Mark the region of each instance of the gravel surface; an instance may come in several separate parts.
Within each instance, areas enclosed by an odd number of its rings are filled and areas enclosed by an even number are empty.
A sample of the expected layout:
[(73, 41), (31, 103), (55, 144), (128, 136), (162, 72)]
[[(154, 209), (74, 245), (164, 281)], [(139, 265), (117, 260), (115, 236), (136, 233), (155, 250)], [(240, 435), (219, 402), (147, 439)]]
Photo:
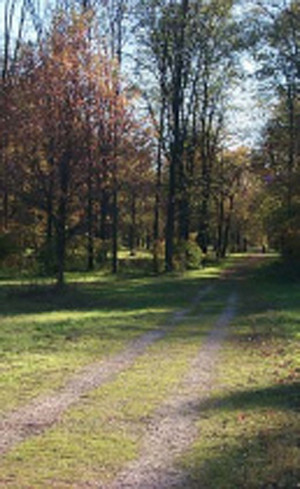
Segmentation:
[(204, 342), (197, 355), (191, 362), (190, 370), (184, 379), (179, 389), (168, 399), (163, 404), (157, 411), (152, 419), (146, 427), (140, 457), (132, 463), (109, 485), (99, 485), (98, 489), (155, 489), (186, 488), (187, 475), (177, 468), (174, 462), (191, 444), (196, 437), (198, 432), (196, 422), (201, 420), (201, 403), (205, 402), (210, 394), (214, 379), (215, 368), (218, 356), (218, 352), (227, 333), (227, 327), (234, 316), (236, 303), (236, 294), (230, 294), (227, 305)]
[(4, 454), (14, 446), (27, 438), (41, 433), (58, 421), (61, 415), (72, 405), (79, 401), (81, 396), (105, 383), (112, 381), (118, 374), (132, 366), (137, 357), (145, 352), (146, 348), (154, 342), (162, 338), (171, 328), (175, 327), (186, 314), (203, 298), (212, 290), (211, 285), (199, 291), (197, 296), (193, 300), (189, 308), (176, 312), (168, 323), (160, 329), (153, 330), (132, 341), (123, 351), (98, 363), (92, 364), (82, 369), (75, 375), (67, 380), (65, 385), (59, 390), (43, 396), (38, 397), (28, 404), (7, 414), (0, 422), (0, 454)]

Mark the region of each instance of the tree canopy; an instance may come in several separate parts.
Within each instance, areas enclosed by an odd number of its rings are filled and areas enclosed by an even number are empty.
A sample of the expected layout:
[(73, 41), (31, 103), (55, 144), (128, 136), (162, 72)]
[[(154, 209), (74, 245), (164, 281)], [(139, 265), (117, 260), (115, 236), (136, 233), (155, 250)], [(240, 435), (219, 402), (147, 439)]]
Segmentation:
[[(155, 270), (183, 268), (202, 259), (212, 250), (217, 258), (224, 257), (229, 250), (246, 250), (248, 245), (277, 247), (286, 255), (295, 258), (299, 256), (299, 183), (299, 6), (297, 2), (252, 2), (247, 10), (247, 26), (237, 13), (238, 1), (145, 0), (141, 2), (116, 0), (89, 2), (52, 2), (50, 22), (35, 2), (5, 0), (1, 37), (0, 144), (1, 228), (0, 255), (5, 262), (20, 267), (27, 266), (29, 256), (41, 272), (56, 273), (58, 283), (63, 283), (65, 267), (104, 265), (111, 256), (113, 272), (118, 270), (118, 249), (126, 246), (132, 255), (141, 243), (153, 252)], [(232, 147), (226, 137), (229, 131), (226, 114), (232, 109), (231, 97), (243, 76), (242, 60), (246, 53), (251, 56), (256, 78), (265, 97), (274, 98), (273, 109), (256, 147)]]

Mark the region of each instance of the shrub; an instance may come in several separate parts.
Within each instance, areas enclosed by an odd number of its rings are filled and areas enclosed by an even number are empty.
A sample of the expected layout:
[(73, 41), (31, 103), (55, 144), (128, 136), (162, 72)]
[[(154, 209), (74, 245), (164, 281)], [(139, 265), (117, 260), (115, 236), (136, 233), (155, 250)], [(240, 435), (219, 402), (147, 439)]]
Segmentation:
[(14, 242), (12, 236), (9, 234), (3, 234), (1, 235), (0, 236), (0, 263), (2, 263), (8, 256), (14, 252)]
[(38, 266), (38, 270), (39, 274), (44, 275), (54, 275), (57, 271), (58, 267), (57, 265), (56, 244), (55, 240), (52, 240), (43, 244), (39, 250), (36, 257)]
[(180, 241), (175, 247), (174, 258), (174, 262), (175, 270), (182, 271), (186, 269), (192, 270), (193, 269), (198, 269), (201, 265), (203, 255), (201, 250), (196, 242), (192, 240), (186, 241)]
[(153, 263), (154, 271), (157, 273), (162, 273), (164, 270), (165, 265), (164, 260), (165, 242), (162, 240), (158, 240), (154, 242), (153, 249)]

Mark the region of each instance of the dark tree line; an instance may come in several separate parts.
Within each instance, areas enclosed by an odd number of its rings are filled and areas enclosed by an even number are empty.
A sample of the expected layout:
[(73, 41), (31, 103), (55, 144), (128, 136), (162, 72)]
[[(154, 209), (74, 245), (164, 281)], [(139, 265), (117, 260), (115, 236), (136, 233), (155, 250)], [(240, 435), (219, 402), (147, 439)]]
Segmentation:
[[(116, 0), (91, 5), (88, 1), (53, 4), (52, 21), (46, 22), (33, 0), (5, 0), (4, 9), (5, 17), (1, 58), (0, 128), (1, 186), (1, 252), (3, 257), (18, 244), (20, 256), (33, 254), (48, 272), (55, 270), (59, 284), (63, 282), (67, 256), (83, 256), (88, 270), (111, 259), (112, 272), (117, 272), (119, 246), (127, 246), (132, 256), (141, 243), (153, 250), (154, 270), (188, 266), (191, 255), (199, 262), (212, 248), (217, 257), (224, 257), (228, 250), (245, 250), (249, 241), (255, 244), (268, 240), (293, 254), (298, 245), (296, 235), (299, 200), (299, 99), (299, 8), (296, 2), (272, 5), (256, 2), (254, 19), (247, 18), (245, 25), (235, 14), (235, 1), (145, 0), (140, 2)], [(230, 91), (241, 75), (240, 59), (246, 49), (252, 53), (257, 67), (257, 75), (266, 94), (277, 94), (276, 108), (265, 130), (260, 148), (251, 155), (248, 148), (229, 149), (226, 144), (226, 115), (230, 100)], [(285, 225), (273, 230), (280, 215), (285, 215)], [(30, 22), (32, 39), (25, 39), (23, 33)]]

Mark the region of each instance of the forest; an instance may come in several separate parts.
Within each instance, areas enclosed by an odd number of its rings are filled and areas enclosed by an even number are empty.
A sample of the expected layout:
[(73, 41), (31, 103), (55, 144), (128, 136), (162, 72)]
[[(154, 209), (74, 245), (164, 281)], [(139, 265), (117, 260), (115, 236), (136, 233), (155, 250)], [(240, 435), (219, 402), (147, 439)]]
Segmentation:
[(300, 2), (291, 0), (0, 0), (0, 489), (274, 489), (299, 489), (300, 323), (300, 122), (299, 77)]
[[(274, 249), (293, 261), (300, 258), (299, 83), (299, 38), (300, 8), (297, 1), (193, 0), (97, 0), (57, 0), (49, 3), (32, 0), (4, 0), (2, 8), (0, 65), (1, 69), (0, 94), (0, 259), (3, 270), (54, 276), (58, 284), (63, 284), (65, 271), (107, 268), (116, 274), (121, 265), (120, 253), (132, 258), (141, 251), (152, 257), (147, 265), (156, 273), (197, 267), (232, 252)], [(255, 113), (252, 100), (241, 109), (247, 83), (255, 87), (256, 104), (260, 111)]]

